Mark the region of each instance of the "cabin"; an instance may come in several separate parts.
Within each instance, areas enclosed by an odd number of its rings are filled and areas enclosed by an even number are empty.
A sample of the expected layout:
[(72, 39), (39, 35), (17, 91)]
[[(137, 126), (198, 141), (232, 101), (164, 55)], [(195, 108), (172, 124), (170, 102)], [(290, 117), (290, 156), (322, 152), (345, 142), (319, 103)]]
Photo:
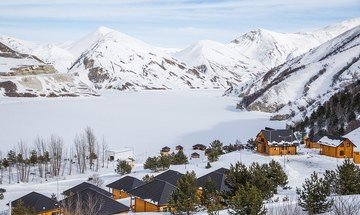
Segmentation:
[(207, 147), (205, 145), (201, 144), (195, 144), (194, 146), (193, 144), (193, 148), (192, 146), (193, 150), (198, 150), (205, 151)]
[(320, 148), (320, 154), (336, 158), (353, 158), (354, 148), (355, 147), (356, 147), (348, 138), (329, 135), (323, 137), (319, 140)]
[(183, 146), (179, 145), (177, 145), (176, 148), (177, 151), (183, 151)]
[(195, 152), (191, 154), (191, 158), (193, 159), (197, 159), (200, 158), (200, 154), (199, 154)]
[(304, 138), (304, 143), (306, 148), (316, 149), (320, 149), (320, 146), (319, 141), (323, 136), (318, 134), (311, 137), (308, 137), (308, 136)]
[(26, 208), (28, 208), (32, 210), (38, 215), (54, 215), (59, 213), (59, 203), (54, 200), (48, 197), (43, 195), (36, 192), (32, 192), (11, 202), (11, 206), (12, 208), (11, 210), (19, 204), (19, 202), (22, 202)]
[(299, 142), (294, 135), (292, 130), (286, 129), (274, 129), (266, 127), (266, 128), (260, 131), (256, 137), (255, 142), (256, 148), (256, 152), (272, 156), (275, 155), (295, 155), (297, 152), (297, 147), (299, 144)]
[(81, 214), (99, 214), (103, 215), (124, 214), (128, 214), (130, 208), (121, 203), (118, 202), (103, 193), (98, 192), (99, 190), (94, 189), (90, 187), (79, 192), (75, 195), (70, 196), (62, 200), (60, 203), (64, 215)]
[(145, 184), (146, 183), (134, 177), (129, 176), (125, 176), (120, 179), (113, 182), (105, 186), (109, 188), (109, 192), (111, 188), (112, 190), (113, 198), (116, 200), (130, 197), (129, 193), (128, 192), (140, 186)]
[(160, 152), (161, 155), (169, 155), (170, 149), (170, 147), (166, 146), (162, 148)]
[(354, 149), (353, 158), (353, 162), (357, 164), (360, 164), (360, 152), (358, 151), (360, 148), (360, 127), (346, 134), (344, 137), (349, 139), (356, 147), (356, 149)]
[(112, 193), (108, 192), (107, 191), (96, 186), (87, 182), (83, 182), (67, 190), (63, 191), (63, 193), (62, 193), (65, 197), (69, 197), (79, 193), (84, 190), (91, 188), (91, 189), (96, 191), (102, 194), (111, 198), (113, 197)]
[(119, 148), (121, 149), (113, 150), (108, 150), (105, 152), (107, 160), (110, 161), (127, 160), (133, 160), (134, 156), (134, 153), (132, 148)]
[(129, 192), (132, 197), (131, 202), (131, 207), (134, 212), (170, 212), (173, 210), (169, 206), (169, 200), (172, 193), (176, 188), (177, 181), (184, 175), (174, 170), (169, 170), (154, 177), (154, 180), (148, 183), (138, 187), (130, 191)]

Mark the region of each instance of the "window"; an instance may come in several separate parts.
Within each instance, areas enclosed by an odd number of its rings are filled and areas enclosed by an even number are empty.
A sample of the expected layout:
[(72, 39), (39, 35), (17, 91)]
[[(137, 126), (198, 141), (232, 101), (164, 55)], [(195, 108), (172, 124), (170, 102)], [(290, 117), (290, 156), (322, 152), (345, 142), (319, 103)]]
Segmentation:
[(344, 151), (342, 149), (340, 152), (340, 156), (344, 156)]

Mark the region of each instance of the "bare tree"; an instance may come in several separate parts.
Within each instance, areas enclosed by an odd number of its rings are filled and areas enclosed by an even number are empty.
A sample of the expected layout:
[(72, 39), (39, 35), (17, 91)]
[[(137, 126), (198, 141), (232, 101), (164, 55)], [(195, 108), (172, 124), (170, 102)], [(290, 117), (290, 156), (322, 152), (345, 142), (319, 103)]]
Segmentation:
[(47, 172), (47, 159), (45, 159), (45, 154), (49, 154), (45, 152), (47, 151), (46, 147), (46, 142), (42, 137), (38, 136), (34, 141), (34, 145), (37, 151), (38, 159), (38, 167), (39, 175), (42, 179), (45, 175), (46, 170)]
[(17, 151), (18, 153), (16, 159), (16, 164), (18, 183), (19, 181), (24, 182), (28, 182), (29, 178), (30, 168), (30, 164), (28, 156), (29, 153), (27, 145), (21, 140), (18, 142)]
[(96, 159), (97, 155), (95, 153), (96, 139), (95, 135), (93, 131), (90, 127), (87, 127), (85, 130), (85, 135), (88, 148), (89, 156), (90, 169), (93, 170), (94, 170), (94, 164), (93, 160)]
[(355, 195), (350, 195), (352, 196), (338, 196), (334, 197), (334, 202), (333, 207), (330, 213), (330, 214), (337, 215), (356, 215), (360, 214), (360, 206), (359, 201), (360, 203), (360, 197)]
[(104, 184), (104, 180), (100, 178), (99, 174), (93, 174), (92, 178), (91, 183), (98, 187), (100, 187)]
[(84, 173), (86, 169), (86, 140), (84, 135), (77, 135), (74, 140), (75, 149), (77, 162), (78, 169), (80, 173)]
[(303, 213), (302, 209), (301, 209), (297, 203), (287, 202), (284, 202), (280, 203), (276, 203), (275, 205), (271, 205), (273, 206), (267, 208), (267, 214), (276, 215), (302, 215)]
[(78, 193), (74, 195), (63, 200), (61, 205), (62, 209), (64, 215), (81, 214), (97, 215), (101, 215), (101, 210), (103, 209), (105, 200), (104, 197), (97, 197), (95, 193), (89, 192), (85, 192), (87, 193)]
[(99, 159), (100, 151), (100, 147), (98, 142), (96, 142), (96, 155), (97, 153), (96, 162), (96, 167), (95, 171), (98, 172), (99, 168), (99, 163), (100, 157)]
[[(108, 149), (108, 145), (104, 137), (102, 139), (102, 168), (106, 167), (105, 166), (106, 152), (107, 154)], [(107, 169), (108, 167), (108, 161), (107, 163)]]
[(68, 175), (71, 175), (72, 173), (72, 169), (74, 154), (73, 147), (70, 147), (69, 150), (69, 164), (68, 171)]
[(52, 134), (48, 144), (50, 157), (51, 169), (51, 174), (54, 176), (59, 176), (60, 174), (62, 160), (63, 146), (63, 139), (60, 137)]

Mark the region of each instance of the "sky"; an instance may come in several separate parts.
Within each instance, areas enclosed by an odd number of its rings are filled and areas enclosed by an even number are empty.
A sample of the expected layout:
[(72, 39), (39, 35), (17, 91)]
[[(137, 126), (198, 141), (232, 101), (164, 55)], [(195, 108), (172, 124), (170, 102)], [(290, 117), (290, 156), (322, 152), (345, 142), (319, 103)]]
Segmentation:
[(142, 40), (153, 45), (170, 48), (184, 48), (199, 40), (214, 40), (220, 42), (228, 42), (248, 31), (258, 28), (262, 28), (282, 32), (288, 32), (312, 30), (334, 23), (353, 18), (360, 17), (360, 0), (0, 0), (0, 34), (41, 43), (58, 43), (68, 41), (74, 41), (95, 30), (101, 26), (109, 27)]

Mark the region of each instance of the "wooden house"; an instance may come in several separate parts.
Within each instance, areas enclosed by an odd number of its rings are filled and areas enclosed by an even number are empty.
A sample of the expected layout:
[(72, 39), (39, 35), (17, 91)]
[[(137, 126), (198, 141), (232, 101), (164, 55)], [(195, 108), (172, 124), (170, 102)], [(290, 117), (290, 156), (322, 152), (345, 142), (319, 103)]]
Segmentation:
[(353, 158), (353, 162), (357, 164), (360, 164), (360, 151), (359, 153), (360, 147), (360, 127), (346, 134), (344, 137), (349, 139), (356, 147), (356, 149), (354, 148)]
[(128, 214), (130, 208), (121, 203), (118, 202), (101, 192), (98, 192), (99, 190), (89, 187), (79, 192), (75, 195), (70, 196), (62, 200), (60, 204), (64, 215), (83, 214), (99, 214), (103, 215), (124, 214)]
[(145, 184), (146, 183), (134, 177), (129, 176), (125, 176), (118, 180), (105, 186), (112, 189), (113, 198), (116, 199), (121, 199), (130, 197), (128, 192), (133, 189)]
[(193, 148), (192, 146), (193, 150), (198, 150), (205, 151), (207, 147), (205, 145), (201, 144), (195, 144), (194, 146), (193, 144)]
[(309, 148), (320, 149), (320, 146), (319, 141), (323, 136), (318, 134), (311, 137), (308, 137), (308, 136), (304, 138), (304, 143), (306, 148)]
[(131, 205), (133, 212), (170, 212), (173, 210), (169, 206), (169, 200), (172, 193), (176, 188), (176, 184), (179, 179), (184, 175), (173, 170), (169, 170), (157, 176), (155, 176), (154, 180), (148, 183), (138, 187), (128, 192), (132, 195)]
[(355, 145), (347, 138), (328, 135), (323, 137), (319, 140), (320, 148), (320, 154), (332, 157), (339, 158), (353, 158), (354, 149)]
[(32, 192), (22, 197), (11, 202), (11, 206), (12, 208), (16, 207), (19, 203), (20, 202), (22, 202), (26, 208), (28, 208), (32, 210), (38, 215), (51, 215), (58, 214), (59, 212), (59, 203), (52, 199), (36, 192)]
[(177, 145), (176, 148), (177, 151), (183, 151), (183, 146), (179, 145)]
[(295, 137), (292, 131), (293, 130), (285, 129), (276, 129), (268, 128), (266, 127), (265, 129), (260, 131), (256, 137), (255, 141), (256, 147), (256, 151), (263, 154), (270, 155), (295, 155), (297, 152), (297, 147), (299, 144), (298, 140)]
[(195, 152), (191, 154), (191, 158), (193, 159), (197, 159), (200, 158), (200, 154), (199, 154)]
[(160, 152), (161, 155), (169, 155), (170, 149), (170, 147), (166, 146), (162, 148)]

